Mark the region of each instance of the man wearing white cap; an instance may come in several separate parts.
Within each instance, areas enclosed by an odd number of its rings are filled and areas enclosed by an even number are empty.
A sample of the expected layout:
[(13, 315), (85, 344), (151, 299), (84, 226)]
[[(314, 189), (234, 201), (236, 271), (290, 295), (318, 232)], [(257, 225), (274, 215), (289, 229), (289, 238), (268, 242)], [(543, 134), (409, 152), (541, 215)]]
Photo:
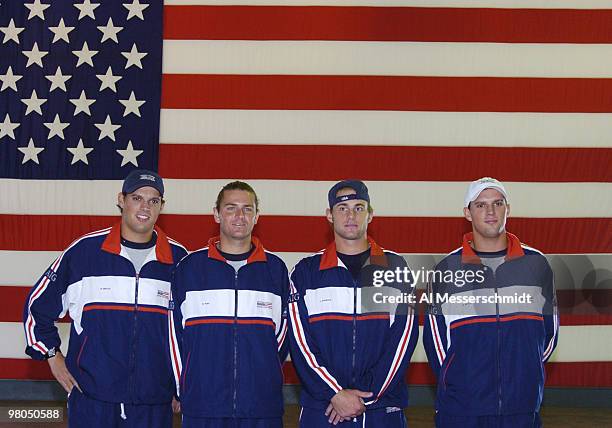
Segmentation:
[(506, 231), (506, 222), (510, 209), (507, 190), (497, 179), (485, 177), (470, 183), (464, 201), (464, 216), (471, 224), (473, 231), (464, 235), (462, 246), (445, 257), (435, 268), (444, 275), (434, 275), (429, 285), (430, 305), (424, 325), (424, 344), (430, 364), (437, 378), (436, 427), (496, 427), (529, 428), (541, 426), (539, 415), (545, 377), (544, 366), (557, 344), (558, 318), (552, 270), (542, 253), (521, 243), (516, 236)]

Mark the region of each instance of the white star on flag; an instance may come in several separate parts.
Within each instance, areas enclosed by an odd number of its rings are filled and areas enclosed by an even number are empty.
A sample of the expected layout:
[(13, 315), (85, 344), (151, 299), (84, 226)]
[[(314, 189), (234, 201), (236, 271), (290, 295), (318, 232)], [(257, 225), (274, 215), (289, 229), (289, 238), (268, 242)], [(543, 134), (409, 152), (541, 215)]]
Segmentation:
[(44, 21), (45, 20), (44, 11), (45, 10), (50, 7), (50, 4), (41, 4), (40, 0), (34, 0), (34, 3), (24, 4), (24, 6), (30, 10), (30, 12), (27, 19), (29, 20), (35, 17), (39, 17), (40, 18)]
[(27, 147), (18, 147), (17, 149), (23, 153), (24, 155), (22, 162), (24, 164), (29, 161), (32, 161), (39, 165), (38, 154), (44, 150), (42, 147), (38, 148), (34, 146), (33, 138), (30, 138), (29, 142)]
[(78, 21), (87, 16), (88, 16), (95, 20), (95, 16), (94, 11), (96, 8), (100, 6), (100, 5), (101, 4), (97, 3), (92, 4), (89, 0), (84, 0), (84, 2), (80, 4), (74, 4), (74, 5), (80, 12), (78, 17)]
[(135, 96), (134, 91), (132, 91), (130, 97), (125, 100), (118, 100), (125, 108), (123, 116), (127, 116), (128, 114), (132, 113), (140, 117), (141, 117), (139, 108), (146, 102), (144, 100), (142, 101), (136, 99)]
[(123, 30), (123, 27), (114, 26), (112, 19), (109, 16), (106, 26), (96, 26), (102, 33), (101, 43), (102, 43), (109, 39), (114, 41), (118, 44), (118, 38), (117, 36), (120, 31)]
[(12, 68), (13, 67), (9, 66), (5, 74), (0, 75), (0, 80), (2, 81), (2, 85), (0, 88), (0, 92), (4, 91), (5, 89), (10, 88), (17, 92), (17, 86), (16, 82), (20, 80), (24, 76), (18, 75), (13, 74)]
[(32, 112), (35, 112), (42, 116), (42, 112), (41, 107), (47, 100), (47, 99), (38, 98), (36, 90), (32, 90), (31, 96), (29, 99), (25, 98), (21, 100), (27, 107), (25, 114), (26, 116)]
[(49, 93), (56, 89), (61, 89), (65, 92), (67, 92), (65, 82), (71, 78), (71, 75), (63, 75), (60, 66), (58, 66), (55, 75), (49, 75), (45, 76), (51, 83), (51, 88), (50, 86)]
[(138, 52), (136, 44), (134, 43), (130, 52), (121, 52), (122, 55), (127, 59), (126, 63), (125, 68), (126, 69), (133, 65), (141, 69), (143, 68), (141, 61), (147, 54), (143, 52)]
[(57, 136), (61, 138), (61, 139), (65, 139), (63, 131), (65, 128), (69, 126), (69, 123), (62, 123), (60, 120), (59, 114), (56, 114), (53, 122), (45, 123), (43, 125), (49, 129), (49, 134), (47, 138), (49, 141), (52, 137)]
[(80, 161), (88, 165), (88, 161), (87, 156), (90, 152), (94, 150), (93, 148), (88, 148), (84, 146), (82, 139), (79, 139), (77, 146), (73, 148), (69, 147), (66, 149), (74, 156), (71, 162), (71, 166), (77, 162)]
[(112, 74), (112, 69), (110, 65), (104, 75), (95, 75), (101, 82), (100, 89), (98, 90), (102, 91), (107, 88), (111, 90), (116, 93), (117, 92), (116, 87), (116, 82), (120, 80), (123, 76), (116, 76)]
[(49, 30), (54, 33), (54, 37), (51, 43), (55, 43), (60, 40), (63, 40), (70, 44), (69, 33), (74, 30), (75, 27), (69, 27), (65, 26), (64, 20), (62, 17), (56, 27), (50, 26)]
[(137, 157), (143, 153), (143, 150), (138, 150), (134, 149), (131, 141), (129, 141), (127, 146), (124, 150), (119, 149), (115, 150), (123, 157), (121, 164), (122, 167), (128, 163), (132, 163), (133, 165), (138, 166)]
[(7, 113), (4, 120), (0, 125), (0, 139), (4, 137), (4, 136), (8, 136), (12, 139), (14, 140), (15, 139), (14, 130), (21, 125), (17, 122), (12, 124), (9, 114)]
[(76, 115), (82, 112), (90, 116), (91, 116), (90, 106), (97, 100), (93, 99), (87, 99), (86, 97), (85, 90), (82, 90), (79, 98), (74, 99), (70, 99), (70, 102), (74, 104), (75, 108), (74, 115)]
[(23, 50), (22, 52), (28, 59), (26, 66), (27, 68), (34, 64), (39, 65), (42, 69), (43, 65), (42, 58), (48, 54), (48, 51), (40, 51), (38, 47), (37, 42), (35, 42), (32, 48), (33, 49), (29, 51)]
[(0, 27), (0, 31), (4, 32), (3, 44), (10, 40), (11, 40), (19, 44), (19, 34), (24, 31), (25, 27), (16, 27), (14, 23), (14, 19), (11, 19), (7, 27)]
[(93, 61), (93, 56), (99, 52), (95, 51), (89, 49), (87, 42), (85, 41), (81, 50), (75, 50), (71, 52), (78, 57), (78, 61), (75, 67), (78, 67), (84, 63), (86, 63), (93, 67), (94, 66)]
[(139, 19), (144, 20), (143, 12), (150, 4), (140, 4), (139, 0), (133, 0), (132, 4), (128, 3), (124, 3), (123, 5), (128, 11), (127, 21), (134, 17), (138, 17)]
[(102, 139), (107, 137), (111, 139), (112, 141), (116, 141), (114, 132), (122, 126), (120, 125), (116, 125), (112, 124), (111, 120), (110, 115), (107, 115), (104, 123), (98, 124), (94, 124), (100, 131), (100, 133), (98, 141), (102, 140)]

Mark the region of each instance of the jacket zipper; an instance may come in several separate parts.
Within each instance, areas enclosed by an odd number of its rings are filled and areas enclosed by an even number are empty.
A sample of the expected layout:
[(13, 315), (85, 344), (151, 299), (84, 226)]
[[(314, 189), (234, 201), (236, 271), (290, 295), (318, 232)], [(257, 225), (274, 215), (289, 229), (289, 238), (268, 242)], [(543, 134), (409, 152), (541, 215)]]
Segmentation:
[[(497, 373), (498, 395), (498, 415), (501, 415), (502, 409), (502, 396), (501, 373), (501, 334), (500, 321), (499, 304), (496, 300), (496, 317), (497, 339)], [(496, 275), (494, 270), (490, 268), (493, 277), (495, 294), (497, 295), (498, 291), (496, 280)]]
[(139, 272), (136, 272), (135, 277), (135, 298), (133, 331), (132, 344), (131, 367), (130, 374), (132, 382), (130, 383), (131, 395), (132, 399), (136, 398), (135, 397), (136, 357), (136, 344), (137, 330), (138, 308), (139, 281)]
[(352, 347), (352, 382), (351, 387), (355, 388), (356, 378), (355, 369), (356, 371), (356, 338), (357, 304), (357, 283), (353, 278), (354, 294), (354, 299), (353, 324)]
[(234, 327), (233, 331), (234, 339), (233, 362), (234, 369), (233, 372), (234, 381), (233, 384), (234, 389), (233, 394), (233, 416), (236, 417), (237, 403), (237, 370), (238, 348), (237, 338), (238, 318), (237, 312), (238, 306), (238, 271), (235, 271), (235, 277), (234, 286), (235, 298), (234, 321)]

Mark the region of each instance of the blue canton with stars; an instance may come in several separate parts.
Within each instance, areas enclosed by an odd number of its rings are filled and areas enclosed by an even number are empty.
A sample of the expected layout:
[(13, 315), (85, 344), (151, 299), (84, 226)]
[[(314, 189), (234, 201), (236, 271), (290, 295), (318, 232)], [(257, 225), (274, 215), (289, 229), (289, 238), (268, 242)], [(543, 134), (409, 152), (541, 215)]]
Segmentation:
[(91, 0), (31, 0), (19, 1), (5, 0), (0, 2), (0, 177), (26, 179), (120, 179), (136, 167), (157, 170), (161, 89), (162, 28), (163, 0), (121, 0), (113, 1)]

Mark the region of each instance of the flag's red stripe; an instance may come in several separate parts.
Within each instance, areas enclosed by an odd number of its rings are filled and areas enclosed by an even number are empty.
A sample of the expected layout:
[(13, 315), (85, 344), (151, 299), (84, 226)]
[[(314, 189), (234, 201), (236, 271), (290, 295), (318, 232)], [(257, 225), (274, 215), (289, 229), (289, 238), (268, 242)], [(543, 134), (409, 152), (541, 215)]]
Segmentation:
[(177, 109), (246, 109), (321, 110), (383, 110), (406, 111), (444, 111), (539, 112), (612, 112), (612, 79), (594, 78), (512, 78), (490, 77), (424, 77), (402, 76), (252, 75), (220, 75), (164, 74), (162, 80), (162, 107)]
[[(546, 253), (612, 253), (612, 239), (609, 234), (612, 229), (612, 218), (508, 218), (508, 229), (519, 236), (522, 241)], [(116, 222), (117, 217), (31, 215), (12, 215), (0, 214), (0, 250), (62, 250), (77, 237), (96, 229), (100, 229)], [(446, 253), (460, 246), (462, 234), (469, 230), (469, 224), (462, 218), (436, 217), (375, 217), (368, 230), (370, 235), (385, 247), (401, 253)], [(295, 252), (315, 252), (326, 246), (332, 237), (328, 221), (322, 216), (264, 216), (258, 222), (255, 231), (270, 251)], [(158, 223), (169, 235), (191, 249), (202, 248), (210, 237), (218, 234), (218, 226), (210, 215), (177, 215), (163, 214)]]
[[(317, 146), (305, 145), (287, 146), (265, 145), (233, 145), (163, 144), (160, 148), (159, 172), (163, 177), (186, 179), (218, 179), (221, 171), (231, 171), (234, 175), (248, 179), (323, 180), (334, 181), (353, 175), (356, 170), (360, 170), (360, 177), (365, 180), (420, 181), (471, 181), (473, 177), (491, 175), (491, 166), (495, 164), (495, 176), (502, 181), (535, 182), (612, 182), (612, 148), (534, 148), (512, 147), (429, 147), (407, 146)], [(227, 156), (228, 152), (239, 153), (239, 156)]]
[[(561, 316), (561, 325), (612, 325), (612, 289), (577, 289), (575, 290), (557, 290), (557, 295)], [(0, 312), (0, 322), (22, 322), (23, 309), (30, 286), (11, 286), (3, 283), (0, 287), (0, 294), (3, 299), (4, 311)], [(360, 319), (373, 318), (389, 318), (384, 315), (362, 316)], [(70, 322), (70, 318), (66, 316), (60, 322)], [(416, 298), (420, 300), (421, 290), (420, 289)], [(421, 316), (420, 325), (424, 324)]]
[[(545, 386), (552, 387), (612, 387), (612, 362), (580, 362), (550, 363), (546, 364), (547, 381)], [(48, 364), (43, 361), (36, 361), (25, 359), (6, 359), (0, 359), (0, 379), (39, 380), (53, 380)], [(411, 363), (406, 378), (409, 385), (430, 385), (435, 384), (435, 378), (427, 363)], [(283, 367), (285, 384), (300, 384), (292, 362), (285, 362)]]
[(612, 10), (504, 9), (478, 8), (423, 8), (397, 7), (247, 6), (195, 6), (164, 6), (164, 39), (263, 40), (343, 40), (386, 41), (453, 42), (557, 43), (612, 43)]

